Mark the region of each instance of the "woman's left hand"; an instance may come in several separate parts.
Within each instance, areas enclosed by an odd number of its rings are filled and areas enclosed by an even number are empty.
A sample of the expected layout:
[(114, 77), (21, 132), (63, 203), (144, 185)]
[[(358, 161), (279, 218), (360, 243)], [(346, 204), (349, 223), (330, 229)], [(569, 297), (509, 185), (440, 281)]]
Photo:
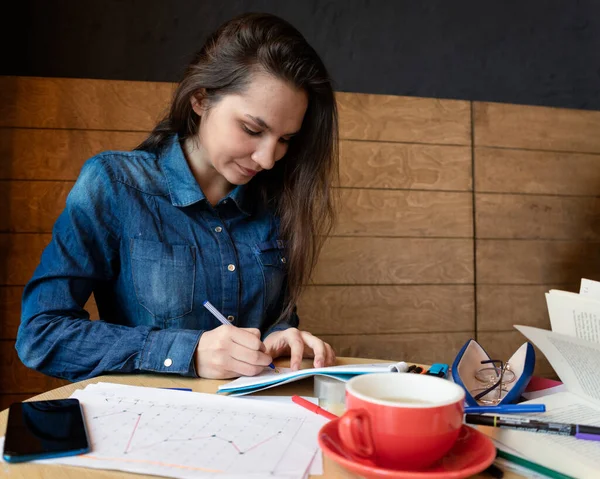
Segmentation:
[(314, 358), (314, 367), (323, 367), (335, 365), (336, 357), (332, 347), (317, 337), (306, 331), (301, 331), (295, 328), (288, 328), (288, 329), (271, 333), (264, 341), (266, 349), (266, 353), (274, 359), (281, 356), (286, 355), (290, 355), (290, 366), (293, 371), (299, 370), (303, 356), (306, 357)]

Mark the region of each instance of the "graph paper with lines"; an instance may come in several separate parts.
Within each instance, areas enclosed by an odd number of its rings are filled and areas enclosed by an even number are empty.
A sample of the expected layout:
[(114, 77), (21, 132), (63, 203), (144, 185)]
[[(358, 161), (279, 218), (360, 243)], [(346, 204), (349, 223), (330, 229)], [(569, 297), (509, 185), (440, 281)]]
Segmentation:
[(174, 477), (257, 478), (261, 477), (290, 479), (305, 477), (318, 447), (316, 441), (318, 430), (327, 421), (292, 404), (277, 404), (205, 394), (126, 386), (98, 384), (76, 392), (72, 395), (81, 401), (93, 451), (87, 455), (51, 460), (59, 463), (106, 469), (113, 469)]

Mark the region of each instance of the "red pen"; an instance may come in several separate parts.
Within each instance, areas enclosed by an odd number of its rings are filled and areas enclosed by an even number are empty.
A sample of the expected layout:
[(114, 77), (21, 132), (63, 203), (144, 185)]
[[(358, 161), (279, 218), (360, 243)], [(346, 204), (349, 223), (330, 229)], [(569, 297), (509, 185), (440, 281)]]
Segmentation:
[(335, 415), (322, 408), (317, 405), (310, 402), (301, 397), (294, 395), (292, 397), (292, 401), (300, 406), (305, 408), (315, 413), (325, 417), (329, 419), (336, 419), (339, 417)]

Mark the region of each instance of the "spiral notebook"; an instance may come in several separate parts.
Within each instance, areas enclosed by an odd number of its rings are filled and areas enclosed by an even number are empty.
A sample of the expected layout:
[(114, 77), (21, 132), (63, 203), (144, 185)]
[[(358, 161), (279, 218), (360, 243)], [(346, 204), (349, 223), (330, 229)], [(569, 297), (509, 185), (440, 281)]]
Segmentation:
[(317, 368), (302, 369), (297, 371), (293, 371), (289, 368), (277, 368), (277, 371), (267, 369), (257, 376), (249, 377), (242, 377), (218, 387), (218, 393), (223, 394), (228, 394), (232, 396), (240, 396), (267, 389), (317, 375), (327, 376), (345, 382), (355, 376), (365, 374), (383, 372), (397, 372), (399, 363), (375, 363), (373, 364), (361, 364), (345, 365)]

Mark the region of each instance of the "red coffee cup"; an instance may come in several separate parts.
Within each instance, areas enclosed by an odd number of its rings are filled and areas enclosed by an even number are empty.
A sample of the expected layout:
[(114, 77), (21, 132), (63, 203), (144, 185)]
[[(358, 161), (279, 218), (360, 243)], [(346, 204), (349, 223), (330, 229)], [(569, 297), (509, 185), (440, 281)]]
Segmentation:
[(448, 380), (436, 377), (409, 373), (375, 373), (358, 376), (350, 380), (346, 386), (346, 411), (339, 421), (338, 427), (340, 438), (346, 451), (356, 457), (372, 460), (379, 467), (406, 470), (419, 470), (425, 468), (444, 456), (452, 447), (457, 440), (463, 421), (464, 389)]

